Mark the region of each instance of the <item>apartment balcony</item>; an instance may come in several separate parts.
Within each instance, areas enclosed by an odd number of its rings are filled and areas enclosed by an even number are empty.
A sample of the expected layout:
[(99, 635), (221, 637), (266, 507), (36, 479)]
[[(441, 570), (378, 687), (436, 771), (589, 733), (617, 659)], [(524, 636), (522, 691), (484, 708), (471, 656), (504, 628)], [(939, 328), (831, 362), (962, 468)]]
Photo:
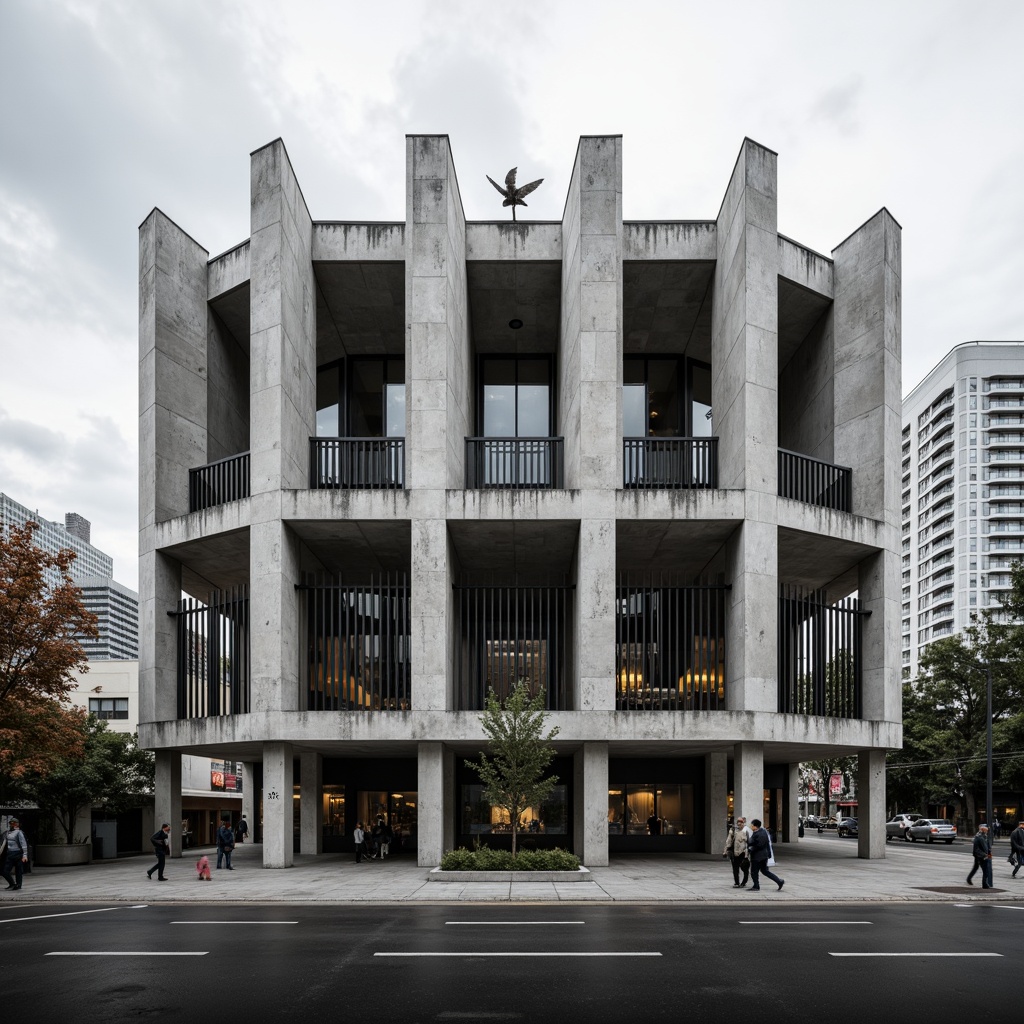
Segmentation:
[(632, 580), (628, 574), (621, 574), (616, 591), (616, 708), (621, 711), (649, 710), (664, 711), (720, 710), (726, 709), (726, 597), (729, 585), (680, 586), (661, 580)]
[(628, 437), (623, 439), (623, 489), (693, 489), (716, 488), (718, 479), (718, 437)]
[(206, 603), (190, 598), (181, 599), (175, 613), (177, 628), (177, 712), (179, 720), (247, 713), (250, 709), (250, 633), (248, 588), (242, 586), (226, 590), (212, 591)]
[(250, 458), (249, 451), (235, 455), (189, 470), (189, 513), (213, 507), (250, 496)]
[(560, 489), (564, 487), (564, 439), (560, 437), (467, 437), (466, 442), (466, 489)]
[(783, 449), (778, 450), (778, 492), (779, 496), (838, 511), (852, 512), (851, 492), (852, 488), (852, 469)]
[(310, 487), (314, 489), (404, 489), (406, 476), (405, 467), (405, 439), (396, 437), (344, 438), (310, 437), (309, 473)]
[(399, 572), (371, 575), (361, 582), (347, 583), (339, 575), (309, 574), (297, 588), (304, 602), (299, 622), (305, 622), (307, 662), (307, 709), (313, 711), (406, 711), (412, 708), (410, 649), (410, 594), (407, 574)]

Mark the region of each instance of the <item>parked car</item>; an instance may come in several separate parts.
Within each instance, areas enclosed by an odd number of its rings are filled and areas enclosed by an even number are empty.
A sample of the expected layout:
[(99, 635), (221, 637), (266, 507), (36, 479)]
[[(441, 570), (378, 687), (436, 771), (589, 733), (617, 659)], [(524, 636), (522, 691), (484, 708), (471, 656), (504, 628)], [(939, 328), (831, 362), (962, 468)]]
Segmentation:
[(886, 823), (886, 842), (894, 837), (909, 840), (908, 830), (913, 823), (922, 816), (916, 813), (898, 813)]
[(839, 837), (855, 837), (859, 835), (859, 827), (857, 818), (849, 817), (845, 817), (840, 819), (837, 825), (837, 833)]
[(920, 839), (930, 843), (940, 839), (947, 844), (952, 844), (957, 835), (957, 830), (953, 823), (945, 819), (917, 818), (908, 829), (908, 837), (912, 843)]

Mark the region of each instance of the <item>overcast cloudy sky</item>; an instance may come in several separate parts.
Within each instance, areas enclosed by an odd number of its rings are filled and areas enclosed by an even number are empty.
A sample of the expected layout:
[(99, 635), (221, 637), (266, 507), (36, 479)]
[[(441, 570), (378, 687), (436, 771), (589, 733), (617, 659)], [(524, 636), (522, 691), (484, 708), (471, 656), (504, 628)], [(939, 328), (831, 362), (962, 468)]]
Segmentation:
[(116, 579), (137, 586), (137, 227), (156, 204), (215, 255), (249, 236), (249, 151), (283, 136), (314, 219), (404, 219), (404, 134), (448, 133), (469, 220), (503, 215), (484, 174), (497, 178), (518, 164), (521, 181), (544, 176), (546, 185), (530, 198), (529, 217), (560, 218), (579, 134), (622, 133), (625, 218), (713, 219), (744, 135), (779, 152), (779, 231), (825, 254), (884, 204), (902, 225), (904, 393), (954, 344), (973, 339), (1024, 339), (1024, 76), (1020, 71), (1024, 3), (803, 3), (562, 1), (505, 3), (453, 0), (377, 3), (235, 0), (0, 0), (0, 490), (58, 522), (70, 510), (91, 519), (93, 542), (114, 556)]

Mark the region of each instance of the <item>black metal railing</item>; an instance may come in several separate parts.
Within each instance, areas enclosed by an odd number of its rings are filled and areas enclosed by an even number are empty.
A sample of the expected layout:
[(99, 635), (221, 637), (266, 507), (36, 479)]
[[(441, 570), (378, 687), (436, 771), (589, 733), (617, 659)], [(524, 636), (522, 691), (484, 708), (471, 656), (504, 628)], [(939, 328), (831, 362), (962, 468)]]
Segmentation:
[(179, 719), (187, 719), (246, 713), (250, 710), (250, 632), (248, 587), (244, 586), (212, 591), (206, 603), (190, 598), (181, 599), (175, 613), (177, 624), (177, 702)]
[(310, 487), (316, 489), (403, 489), (405, 485), (405, 438), (332, 438), (312, 437), (310, 441)]
[(778, 492), (780, 496), (839, 511), (851, 512), (852, 469), (828, 463), (818, 459), (783, 449), (778, 449)]
[(620, 573), (616, 593), (616, 706), (618, 710), (717, 710), (726, 708), (726, 603), (729, 584), (681, 585), (669, 578), (637, 577)]
[(410, 593), (406, 572), (374, 574), (356, 583), (345, 582), (340, 575), (310, 574), (297, 588), (304, 598), (304, 620), (306, 624), (308, 689), (307, 709), (319, 711), (403, 711), (412, 709), (412, 681), (410, 661)]
[(466, 487), (470, 489), (481, 488), (510, 488), (559, 489), (564, 486), (564, 470), (563, 437), (520, 437), (516, 438), (466, 437)]
[(862, 618), (871, 613), (861, 609), (858, 599), (851, 596), (829, 604), (819, 592), (807, 592), (797, 587), (782, 585), (780, 589), (778, 631), (778, 712), (841, 718), (860, 718), (862, 713)]
[(455, 668), (456, 706), (458, 710), (482, 711), (489, 688), (502, 700), (520, 680), (528, 680), (533, 691), (544, 690), (547, 710), (568, 710), (572, 708), (573, 655), (572, 650), (574, 586), (568, 583), (531, 585), (521, 583), (476, 585), (468, 581), (454, 585), (456, 633)]
[(718, 475), (718, 437), (636, 437), (623, 439), (623, 487), (627, 489), (692, 489), (717, 487)]
[(193, 512), (212, 507), (250, 496), (250, 458), (249, 451), (225, 458), (209, 464), (189, 470), (189, 511)]

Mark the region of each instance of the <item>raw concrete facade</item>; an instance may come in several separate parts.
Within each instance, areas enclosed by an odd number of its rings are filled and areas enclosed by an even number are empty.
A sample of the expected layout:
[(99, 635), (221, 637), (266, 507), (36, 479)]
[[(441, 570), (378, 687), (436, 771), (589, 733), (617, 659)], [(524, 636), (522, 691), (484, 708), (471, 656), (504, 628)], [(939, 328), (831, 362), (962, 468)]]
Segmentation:
[(985, 611), (1002, 616), (1000, 595), (1010, 585), (1009, 568), (1024, 556), (1024, 342), (975, 341), (955, 346), (929, 373), (903, 402), (902, 485), (902, 669), (905, 680), (917, 677), (922, 650), (935, 640), (967, 628), (973, 615)]
[[(589, 865), (607, 864), (610, 850), (716, 850), (729, 813), (763, 818), (795, 842), (796, 763), (832, 752), (861, 757), (862, 857), (884, 856), (882, 751), (901, 744), (899, 658), (900, 227), (884, 208), (825, 257), (777, 233), (777, 154), (745, 139), (715, 221), (624, 222), (621, 137), (580, 139), (561, 222), (466, 222), (447, 136), (408, 137), (405, 222), (342, 224), (312, 219), (280, 140), (252, 154), (250, 239), (215, 259), (156, 208), (140, 228), (140, 584), (142, 611), (140, 738), (158, 754), (157, 817), (175, 821), (178, 755), (212, 753), (252, 764), (267, 867), (289, 867), (295, 850), (344, 849), (356, 821), (395, 816), (425, 866), (473, 836), (501, 841), (501, 821), (481, 810), (464, 762), (484, 745), (477, 704), (483, 684), (506, 685), (499, 662), (511, 650), (515, 671), (547, 688), (563, 803), (533, 814), (538, 842), (571, 847)], [(232, 655), (214, 658), (212, 633), (198, 633), (182, 592), (214, 609), (234, 631)], [(408, 609), (398, 639), (384, 635), (384, 607)], [(362, 468), (324, 468), (338, 451)], [(372, 428), (353, 426), (366, 407), (378, 418)], [(652, 640), (653, 620), (671, 624)]]

